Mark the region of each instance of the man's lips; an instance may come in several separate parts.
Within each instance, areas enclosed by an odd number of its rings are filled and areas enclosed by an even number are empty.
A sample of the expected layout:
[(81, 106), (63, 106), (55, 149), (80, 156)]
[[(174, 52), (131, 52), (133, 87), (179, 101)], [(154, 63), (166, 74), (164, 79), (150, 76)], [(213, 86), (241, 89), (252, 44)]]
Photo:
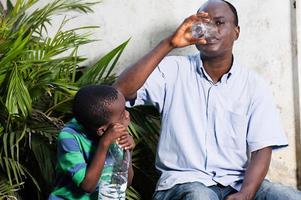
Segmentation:
[(207, 38), (206, 41), (207, 43), (205, 44), (215, 44), (220, 41), (219, 40), (219, 39), (215, 37), (211, 37), (213, 38)]

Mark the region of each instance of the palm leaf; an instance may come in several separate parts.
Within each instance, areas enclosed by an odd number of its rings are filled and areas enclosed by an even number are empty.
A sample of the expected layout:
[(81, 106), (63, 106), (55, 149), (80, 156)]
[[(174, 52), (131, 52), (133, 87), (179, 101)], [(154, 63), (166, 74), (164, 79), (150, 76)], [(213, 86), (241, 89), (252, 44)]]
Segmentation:
[[(55, 167), (56, 157), (55, 150), (54, 146), (50, 146), (48, 140), (45, 140), (45, 136), (44, 138), (42, 134), (41, 136), (38, 136), (32, 137), (32, 142), (31, 140), (32, 146), (32, 152), (33, 152), (38, 164), (36, 167), (41, 173), (43, 177), (44, 183), (45, 183), (44, 188), (49, 188), (52, 186), (53, 182), (53, 177), (55, 177), (55, 170), (54, 172)], [(58, 130), (56, 130), (57, 134)]]
[(24, 117), (25, 117), (31, 114), (31, 98), (28, 91), (26, 86), (22, 77), (19, 73), (17, 66), (15, 66), (12, 71), (9, 83), (7, 95), (6, 100), (6, 106), (10, 115), (20, 115)]
[(118, 60), (129, 41), (130, 40), (128, 40), (123, 43), (104, 56), (92, 66), (87, 69), (84, 73), (83, 75), (77, 82), (79, 86), (82, 86), (94, 83), (98, 83), (106, 81), (111, 75), (112, 71), (114, 68)]
[(155, 156), (156, 150), (156, 149), (159, 137), (160, 123), (160, 117), (158, 111), (152, 106), (135, 106), (137, 107), (130, 108), (128, 109), (131, 115), (132, 122), (129, 127), (130, 132), (138, 139), (142, 141), (152, 152)]
[(14, 195), (16, 194), (14, 194), (24, 183), (17, 184), (11, 185), (6, 179), (5, 181), (5, 177), (0, 175), (0, 199), (6, 199), (4, 198), (9, 199), (15, 199), (17, 200), (17, 199)]
[[(35, 10), (27, 11), (39, 0), (17, 0), (12, 3), (8, 0), (7, 3), (8, 7), (5, 11), (1, 1), (0, 11), (1, 15), (0, 26), (0, 129), (0, 173), (11, 187), (3, 187), (3, 191), (12, 191), (22, 189), (14, 186), (24, 183), (25, 190), (34, 186), (33, 200), (38, 196), (44, 197), (48, 196), (49, 188), (39, 186), (49, 185), (53, 179), (53, 164), (55, 160), (53, 156), (57, 131), (59, 127), (50, 115), (54, 114), (58, 122), (60, 117), (64, 117), (66, 113), (56, 112), (56, 108), (67, 98), (72, 97), (78, 88), (74, 82), (78, 64), (87, 58), (76, 55), (79, 47), (94, 41), (89, 39), (90, 33), (84, 33), (85, 30), (95, 28), (95, 26), (82, 27), (66, 30), (61, 29), (69, 20), (64, 19), (61, 27), (52, 39), (46, 34), (53, 15), (62, 14), (69, 10), (87, 13), (92, 11), (91, 6), (98, 2), (89, 2), (78, 0), (55, 0), (50, 3)], [(43, 109), (39, 111), (34, 110), (38, 107)], [(48, 110), (49, 117), (43, 112)], [(3, 196), (12, 194), (3, 192)], [(34, 171), (33, 166), (39, 169)], [(38, 105), (46, 102), (44, 106)]]
[(135, 188), (133, 188), (132, 186), (128, 188), (126, 192), (126, 199), (129, 200), (141, 200), (142, 198), (139, 193), (139, 192), (136, 191)]
[(1, 69), (0, 73), (5, 73), (5, 71), (7, 68), (7, 66), (6, 65), (13, 60), (22, 53), (25, 53), (24, 48), (29, 41), (31, 36), (30, 34), (26, 35), (24, 35), (24, 33), (22, 29), (20, 29), (18, 38), (11, 44), (10, 45), (10, 50), (8, 51), (3, 59), (1, 59), (0, 64)]
[(16, 184), (20, 184), (24, 181), (19, 181), (22, 180), (24, 180), (23, 179), (25, 175), (24, 169), (26, 169), (18, 162), (17, 161), (5, 156), (0, 155), (1, 157), (1, 167), (3, 170), (8, 176), (9, 181), (10, 185), (15, 185), (12, 183), (16, 182)]

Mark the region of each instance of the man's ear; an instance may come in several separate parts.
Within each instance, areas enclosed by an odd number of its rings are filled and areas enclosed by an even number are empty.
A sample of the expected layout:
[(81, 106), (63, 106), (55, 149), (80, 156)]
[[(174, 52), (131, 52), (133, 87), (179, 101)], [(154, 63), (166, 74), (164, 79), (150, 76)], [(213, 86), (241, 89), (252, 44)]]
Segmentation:
[(99, 136), (103, 135), (107, 128), (107, 127), (108, 126), (104, 125), (98, 128), (96, 134), (97, 132), (98, 137)]
[(236, 26), (235, 29), (235, 39), (236, 41), (239, 37), (240, 33), (240, 26)]

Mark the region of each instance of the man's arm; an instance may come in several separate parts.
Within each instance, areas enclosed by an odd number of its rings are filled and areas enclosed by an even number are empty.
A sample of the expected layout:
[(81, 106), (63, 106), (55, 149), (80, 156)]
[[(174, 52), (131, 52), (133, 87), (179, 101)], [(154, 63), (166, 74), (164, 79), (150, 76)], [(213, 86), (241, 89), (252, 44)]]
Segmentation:
[(127, 100), (134, 99), (136, 95), (137, 90), (141, 87), (149, 76), (154, 70), (160, 62), (169, 52), (175, 48), (188, 46), (197, 43), (202, 44), (206, 43), (205, 39), (200, 38), (198, 39), (192, 37), (190, 30), (192, 23), (196, 21), (201, 19), (208, 22), (208, 13), (201, 12), (196, 15), (193, 15), (186, 19), (185, 20), (176, 31), (175, 33), (160, 42), (156, 47), (143, 57), (136, 63), (123, 72), (119, 77), (116, 82), (113, 86), (117, 88), (124, 95)]
[(272, 148), (270, 147), (265, 147), (265, 148), (255, 151), (251, 153), (251, 160), (246, 172), (241, 190), (238, 192), (228, 197), (227, 200), (250, 200), (254, 198), (257, 191), (265, 177), (268, 171), (271, 159), (272, 152)]
[(125, 97), (128, 100), (133, 99), (137, 96), (136, 95), (137, 90), (141, 87), (149, 76), (160, 62), (173, 48), (171, 44), (170, 43), (170, 38), (166, 38), (168, 39), (163, 40), (151, 51), (142, 58), (136, 63), (132, 66), (125, 70), (119, 77), (116, 82), (113, 86), (117, 88)]

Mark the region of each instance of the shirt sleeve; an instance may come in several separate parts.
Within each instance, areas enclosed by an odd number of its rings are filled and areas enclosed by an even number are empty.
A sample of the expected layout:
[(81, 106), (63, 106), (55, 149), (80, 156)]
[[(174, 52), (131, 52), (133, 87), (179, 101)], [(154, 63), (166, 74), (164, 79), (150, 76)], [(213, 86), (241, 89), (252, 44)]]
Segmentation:
[(251, 108), (250, 117), (248, 125), (247, 142), (250, 153), (251, 152), (270, 146), (274, 149), (287, 146), (288, 145), (286, 136), (285, 136), (281, 122), (279, 114), (277, 111), (276, 106), (271, 93), (267, 85), (263, 81), (259, 81), (261, 85), (256, 85), (258, 86), (254, 95), (254, 99)]
[(168, 56), (163, 59), (156, 68), (151, 74), (146, 81), (142, 87), (137, 91), (137, 98), (129, 102), (127, 102), (127, 106), (132, 106), (148, 104), (149, 105), (153, 105), (160, 111), (158, 112), (162, 112), (164, 106), (164, 102), (166, 97), (166, 89), (168, 84), (172, 83), (173, 79), (175, 78), (178, 67), (177, 57), (175, 56)]
[(74, 136), (74, 135), (70, 133), (63, 130), (59, 135), (58, 140), (58, 168), (63, 171), (61, 172), (68, 175), (67, 176), (71, 177), (72, 181), (79, 187), (85, 176), (87, 164), (80, 149), (80, 146), (77, 140)]

